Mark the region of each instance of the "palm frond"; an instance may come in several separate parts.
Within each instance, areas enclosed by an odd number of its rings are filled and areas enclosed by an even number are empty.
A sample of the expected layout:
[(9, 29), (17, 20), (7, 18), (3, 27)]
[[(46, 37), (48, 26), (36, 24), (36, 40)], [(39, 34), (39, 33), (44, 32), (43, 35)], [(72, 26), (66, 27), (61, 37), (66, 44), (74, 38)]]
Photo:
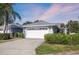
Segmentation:
[(20, 21), (21, 19), (21, 15), (20, 17), (19, 13), (18, 13), (14, 11), (13, 12), (14, 19), (16, 19), (16, 16)]

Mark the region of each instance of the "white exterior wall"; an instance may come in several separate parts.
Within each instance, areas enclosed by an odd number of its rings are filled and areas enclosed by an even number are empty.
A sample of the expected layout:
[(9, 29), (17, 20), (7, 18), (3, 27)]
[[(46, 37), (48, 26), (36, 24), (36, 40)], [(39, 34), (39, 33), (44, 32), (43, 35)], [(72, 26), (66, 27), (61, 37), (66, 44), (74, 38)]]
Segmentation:
[(24, 31), (23, 31), (25, 35), (25, 38), (44, 38), (44, 35), (48, 33), (53, 33), (52, 29), (42, 30), (30, 30), (24, 29)]
[(64, 28), (64, 33), (67, 34), (67, 28)]

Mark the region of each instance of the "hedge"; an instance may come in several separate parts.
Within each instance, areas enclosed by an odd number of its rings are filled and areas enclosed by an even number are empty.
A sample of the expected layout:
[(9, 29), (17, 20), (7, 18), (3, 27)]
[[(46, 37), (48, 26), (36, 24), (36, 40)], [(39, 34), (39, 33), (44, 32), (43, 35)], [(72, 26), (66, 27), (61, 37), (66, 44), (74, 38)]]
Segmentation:
[(10, 34), (6, 33), (5, 34), (1, 33), (0, 34), (0, 40), (6, 40), (10, 39)]
[(14, 37), (20, 38), (24, 38), (24, 34), (21, 32), (16, 32), (15, 34), (14, 32)]
[(69, 35), (68, 35), (61, 33), (57, 33), (53, 34), (46, 34), (44, 37), (44, 38), (47, 43), (60, 44), (69, 44), (70, 45), (75, 44), (79, 44), (79, 34)]
[(70, 44), (79, 44), (79, 34), (73, 34), (75, 35), (71, 35), (71, 39), (69, 43)]

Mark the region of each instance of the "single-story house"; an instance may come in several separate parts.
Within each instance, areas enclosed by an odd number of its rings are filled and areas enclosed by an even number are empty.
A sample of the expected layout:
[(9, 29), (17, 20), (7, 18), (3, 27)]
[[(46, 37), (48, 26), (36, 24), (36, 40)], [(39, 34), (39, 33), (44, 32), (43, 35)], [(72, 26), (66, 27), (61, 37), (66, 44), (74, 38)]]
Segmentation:
[[(56, 27), (60, 28), (61, 23), (50, 23), (43, 21), (39, 20), (41, 21), (30, 23), (32, 24), (23, 25), (23, 32), (25, 36), (25, 38), (44, 38), (44, 35), (48, 33), (52, 33), (59, 32), (59, 30), (54, 26), (58, 26)], [(64, 31), (66, 32), (65, 29)]]
[[(19, 32), (23, 32), (23, 29), (21, 25), (13, 24), (8, 24), (7, 29), (5, 32), (8, 33), (12, 33)], [(3, 33), (4, 26), (0, 26), (0, 33)]]

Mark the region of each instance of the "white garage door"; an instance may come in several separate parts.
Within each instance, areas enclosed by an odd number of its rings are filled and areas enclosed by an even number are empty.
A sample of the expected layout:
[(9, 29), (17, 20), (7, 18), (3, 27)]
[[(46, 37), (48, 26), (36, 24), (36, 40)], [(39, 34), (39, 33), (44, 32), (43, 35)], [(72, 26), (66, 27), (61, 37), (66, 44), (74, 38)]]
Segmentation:
[(25, 38), (44, 38), (44, 35), (48, 33), (50, 31), (46, 30), (25, 30)]

